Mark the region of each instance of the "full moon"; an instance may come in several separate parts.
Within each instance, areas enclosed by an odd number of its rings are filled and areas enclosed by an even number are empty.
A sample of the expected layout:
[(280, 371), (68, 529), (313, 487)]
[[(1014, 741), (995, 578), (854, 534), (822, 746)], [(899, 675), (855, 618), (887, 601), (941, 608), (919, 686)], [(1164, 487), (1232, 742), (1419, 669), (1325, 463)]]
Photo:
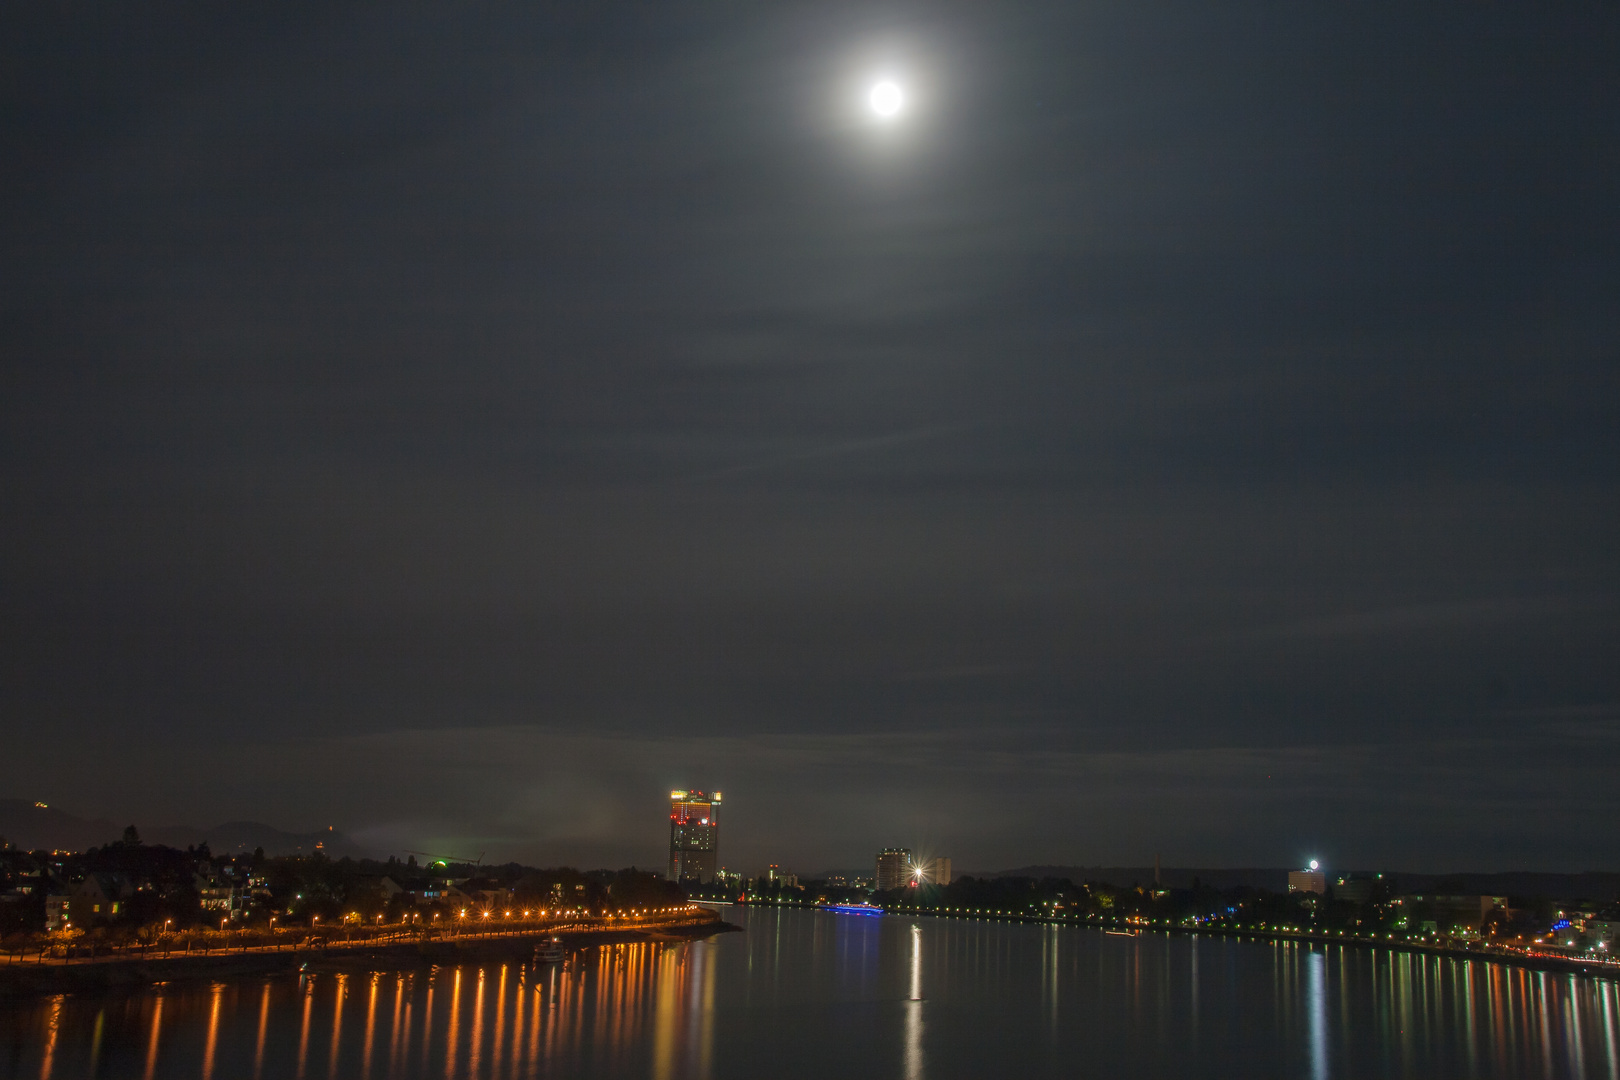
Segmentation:
[(880, 118), (887, 119), (894, 118), (902, 111), (904, 104), (904, 94), (900, 86), (893, 81), (885, 80), (873, 85), (867, 95), (867, 102), (873, 113)]

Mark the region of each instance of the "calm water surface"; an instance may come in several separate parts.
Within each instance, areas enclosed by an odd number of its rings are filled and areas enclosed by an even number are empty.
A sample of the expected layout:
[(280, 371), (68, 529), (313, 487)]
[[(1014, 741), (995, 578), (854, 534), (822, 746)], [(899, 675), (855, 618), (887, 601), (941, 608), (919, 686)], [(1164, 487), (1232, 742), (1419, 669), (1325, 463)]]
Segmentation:
[(398, 973), (324, 974), (162, 987), (125, 995), (71, 996), (0, 1005), (0, 1077), (112, 1077), (291, 1080), (565, 1076), (674, 1078), (843, 1077), (953, 1078), (1028, 1077), (1604, 1077), (1620, 1080), (1620, 984), (1465, 961), (1360, 950), (1161, 936), (1129, 938), (1078, 928), (726, 908), (748, 931), (693, 943), (605, 946), (577, 952), (565, 965), (475, 964)]

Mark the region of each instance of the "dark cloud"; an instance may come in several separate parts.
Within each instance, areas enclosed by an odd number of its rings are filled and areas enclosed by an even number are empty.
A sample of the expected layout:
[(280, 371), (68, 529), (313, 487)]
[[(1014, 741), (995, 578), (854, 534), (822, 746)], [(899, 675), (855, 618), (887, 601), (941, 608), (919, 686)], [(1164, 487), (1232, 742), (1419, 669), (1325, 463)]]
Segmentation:
[[(31, 6), (4, 15), (0, 177), (0, 635), (1, 786), (94, 812), (204, 821), (248, 816), (398, 839), (475, 840), (530, 859), (657, 858), (660, 790), (703, 783), (730, 791), (738, 858), (858, 864), (872, 848), (918, 836), (969, 863), (1140, 861), (1149, 846), (1199, 862), (1284, 860), (1329, 843), (1365, 862), (1405, 858), (1481, 865), (1546, 864), (1545, 834), (1611, 811), (1598, 778), (1620, 766), (1606, 711), (1620, 698), (1620, 385), (1617, 16), (1609, 8), (1420, 10), (1035, 4), (487, 6), (472, 10), (179, 4), (113, 11)], [(917, 111), (889, 132), (859, 122), (850, 97), (878, 66), (911, 79)], [(1584, 868), (1620, 854), (1589, 832), (1557, 855)], [(1293, 786), (1259, 783), (1274, 763)]]

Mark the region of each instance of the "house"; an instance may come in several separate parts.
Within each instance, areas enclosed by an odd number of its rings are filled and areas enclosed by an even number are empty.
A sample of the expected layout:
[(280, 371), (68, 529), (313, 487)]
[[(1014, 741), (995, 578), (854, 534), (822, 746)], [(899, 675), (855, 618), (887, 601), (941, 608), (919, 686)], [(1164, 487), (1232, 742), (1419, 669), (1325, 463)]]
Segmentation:
[(1394, 902), (1403, 911), (1396, 925), (1431, 933), (1448, 934), (1477, 935), (1494, 912), (1501, 911), (1503, 916), (1509, 915), (1506, 897), (1481, 895), (1425, 895), (1413, 894), (1400, 897)]
[(244, 886), (226, 878), (199, 873), (194, 876), (194, 885), (199, 897), (200, 906), (205, 915), (218, 918), (240, 919), (244, 914), (248, 891)]
[(1583, 921), (1582, 928), (1583, 941), (1588, 949), (1601, 951), (1611, 954), (1620, 952), (1620, 920), (1612, 919), (1596, 919), (1588, 918)]
[(450, 882), (446, 882), (439, 890), (438, 900), (455, 910), (467, 909), (474, 910), (478, 907), (478, 899), (474, 894), (467, 892)]
[(67, 890), (53, 889), (46, 897), (46, 930), (53, 931), (63, 929), (70, 921), (70, 908), (71, 898)]
[(385, 901), (389, 901), (406, 896), (407, 891), (391, 877), (386, 875), (368, 875), (357, 878), (355, 892), (360, 893), (373, 893), (381, 896)]
[(72, 887), (69, 893), (68, 917), (74, 925), (84, 928), (108, 922), (123, 913), (124, 903), (135, 890), (123, 874), (93, 873)]
[(510, 904), (510, 894), (504, 889), (479, 889), (474, 893), (479, 911), (498, 912)]
[(49, 883), (48, 877), (44, 873), (16, 875), (8, 886), (0, 890), (0, 904), (24, 903), (37, 895), (42, 895)]

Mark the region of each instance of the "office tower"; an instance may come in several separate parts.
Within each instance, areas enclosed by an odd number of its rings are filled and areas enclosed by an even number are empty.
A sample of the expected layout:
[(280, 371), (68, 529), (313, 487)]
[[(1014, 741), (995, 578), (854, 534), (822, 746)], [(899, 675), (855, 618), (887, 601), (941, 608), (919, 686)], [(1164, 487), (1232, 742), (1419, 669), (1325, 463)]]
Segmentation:
[(1320, 870), (1316, 860), (1312, 860), (1306, 869), (1288, 872), (1288, 893), (1307, 892), (1319, 895), (1326, 895), (1326, 874)]
[(707, 884), (716, 880), (718, 865), (718, 812), (722, 799), (720, 791), (709, 795), (699, 791), (678, 791), (671, 791), (669, 871), (668, 876), (671, 881)]
[(876, 856), (876, 888), (881, 891), (904, 887), (911, 882), (913, 875), (912, 854), (909, 848), (886, 848)]

